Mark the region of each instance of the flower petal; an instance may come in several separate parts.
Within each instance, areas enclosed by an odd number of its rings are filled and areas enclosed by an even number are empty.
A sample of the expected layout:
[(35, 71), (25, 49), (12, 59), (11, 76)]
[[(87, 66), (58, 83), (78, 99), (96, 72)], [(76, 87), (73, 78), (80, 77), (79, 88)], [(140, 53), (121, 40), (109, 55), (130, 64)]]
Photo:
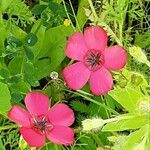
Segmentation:
[(29, 145), (31, 147), (40, 147), (44, 146), (45, 142), (45, 135), (44, 134), (40, 134), (34, 131), (33, 129), (29, 128), (21, 127), (20, 130), (20, 132), (25, 140)]
[(74, 113), (72, 109), (70, 108), (65, 104), (60, 103), (55, 105), (50, 109), (50, 110), (48, 114), (49, 119), (50, 121), (53, 125), (68, 126), (72, 125), (74, 122), (75, 117), (74, 119)]
[(47, 114), (50, 102), (49, 98), (47, 98), (49, 97), (41, 93), (37, 92), (31, 92), (27, 94), (25, 98), (25, 103), (27, 108), (32, 115), (40, 115)]
[(64, 69), (63, 74), (65, 80), (69, 88), (73, 89), (74, 90), (78, 90), (82, 88), (86, 83), (88, 80), (90, 76), (90, 72), (86, 66), (81, 62), (78, 62), (74, 64), (69, 66)]
[(90, 79), (90, 88), (93, 94), (96, 95), (103, 95), (107, 93), (108, 91), (112, 89), (113, 83), (112, 77), (108, 70), (103, 67), (98, 70), (94, 72), (92, 72)]
[(29, 113), (21, 107), (17, 105), (14, 105), (8, 113), (8, 117), (13, 121), (18, 124), (25, 127), (29, 127), (30, 125), (30, 117), (31, 117)]
[(72, 128), (61, 126), (54, 126), (54, 128), (49, 132), (47, 132), (47, 138), (51, 141), (56, 144), (69, 145), (73, 144), (74, 140), (74, 130)]
[(88, 49), (87, 49), (82, 33), (78, 32), (75, 32), (69, 39), (67, 43), (67, 45), (65, 51), (66, 55), (70, 58), (76, 60), (82, 60), (84, 56)]
[(118, 45), (114, 46), (113, 46), (105, 49), (104, 54), (104, 61), (105, 59), (104, 64), (104, 66), (109, 69), (113, 70), (117, 70), (123, 68), (127, 62), (127, 54), (125, 50), (126, 49), (124, 49), (120, 46), (116, 46)]
[(104, 29), (98, 26), (89, 26), (91, 27), (87, 27), (84, 32), (84, 36), (86, 43), (87, 47), (90, 49), (98, 50), (102, 51), (106, 48), (108, 39), (107, 34)]

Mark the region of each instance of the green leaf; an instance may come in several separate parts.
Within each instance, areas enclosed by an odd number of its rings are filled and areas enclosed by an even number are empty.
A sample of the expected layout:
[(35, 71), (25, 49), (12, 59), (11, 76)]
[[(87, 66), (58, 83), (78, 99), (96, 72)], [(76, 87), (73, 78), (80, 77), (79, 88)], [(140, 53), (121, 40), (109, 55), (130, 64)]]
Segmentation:
[(4, 147), (0, 136), (0, 148), (1, 150), (5, 150), (5, 147)]
[(35, 86), (39, 86), (39, 83), (36, 77), (35, 69), (33, 64), (31, 62), (27, 62), (23, 64), (24, 79), (26, 81), (32, 86), (37, 87)]
[[(144, 48), (148, 46), (150, 46), (150, 32), (148, 29), (147, 32), (139, 34), (138, 32), (135, 36), (135, 40), (134, 45), (136, 45), (142, 48)], [(148, 1), (149, 1), (150, 0), (148, 0)]]
[(41, 24), (41, 20), (38, 21), (34, 24), (32, 28), (32, 32), (36, 34), (38, 40), (37, 41), (35, 45), (33, 46), (32, 47), (33, 52), (36, 58), (40, 52), (43, 51), (43, 46), (46, 44), (44, 43), (45, 35), (46, 27)]
[(78, 8), (77, 17), (78, 22), (81, 29), (83, 28), (85, 24), (88, 19), (88, 18), (85, 13), (85, 8), (88, 8), (89, 6), (89, 2), (88, 4), (87, 0), (79, 0), (79, 4)]
[(45, 34), (45, 39), (43, 47), (43, 48), (42, 52), (41, 50), (38, 57), (49, 57), (51, 61), (51, 63), (48, 67), (50, 68), (50, 72), (56, 70), (56, 69), (61, 63), (65, 57), (64, 50), (66, 43), (67, 37), (70, 36), (73, 31), (71, 27), (66, 27), (62, 25), (60, 26), (48, 29)]
[(11, 105), (10, 101), (11, 97), (9, 90), (6, 84), (2, 83), (0, 83), (0, 112), (1, 114), (6, 115), (6, 114), (9, 110), (11, 106)]
[(7, 68), (3, 68), (1, 69), (0, 70), (0, 75), (1, 77), (6, 79), (9, 78), (9, 74), (10, 76), (9, 71)]
[(0, 11), (2, 12), (6, 11), (4, 10), (7, 9), (7, 8), (11, 3), (13, 0), (0, 0)]
[(140, 47), (132, 46), (134, 47), (129, 47), (129, 52), (131, 56), (133, 56), (134, 59), (140, 62), (145, 64), (150, 67), (150, 63), (147, 58), (146, 56)]
[(45, 58), (47, 59), (38, 60), (34, 63), (36, 76), (37, 80), (39, 80), (49, 75), (51, 70), (51, 59), (49, 58)]
[(22, 46), (22, 42), (20, 40), (13, 36), (9, 36), (7, 39), (7, 43), (15, 46), (15, 47), (19, 47)]
[(12, 75), (20, 74), (22, 71), (22, 67), (24, 59), (25, 58), (19, 56), (14, 58), (10, 61), (10, 62), (8, 66), (8, 68), (9, 70)]
[(22, 82), (15, 83), (10, 85), (11, 88), (13, 92), (18, 92), (19, 93), (24, 94), (28, 93), (31, 89), (30, 85), (28, 83), (21, 81)]
[(33, 33), (29, 33), (26, 38), (25, 41), (28, 46), (33, 46), (37, 43), (38, 39), (36, 35)]
[(147, 150), (145, 149), (146, 147), (146, 141), (148, 141), (148, 136), (146, 136), (149, 131), (149, 125), (146, 125), (144, 126), (140, 129), (130, 134), (127, 139), (124, 150), (130, 150), (128, 149), (137, 150)]
[(43, 4), (42, 6), (42, 4), (40, 5), (39, 4), (35, 5), (32, 9), (32, 13), (35, 15), (41, 15), (41, 14), (47, 7), (48, 6)]
[(109, 92), (109, 95), (120, 104), (128, 111), (131, 112), (135, 112), (135, 111), (137, 107), (138, 102), (143, 99), (145, 98), (143, 94), (140, 92), (131, 88), (127, 87), (123, 89), (117, 88)]
[(111, 122), (107, 124), (103, 127), (102, 131), (121, 131), (133, 129), (137, 129), (141, 127), (147, 123), (149, 122), (147, 121), (149, 121), (147, 116), (141, 116), (143, 115), (139, 116), (130, 114), (125, 114), (127, 115), (121, 115), (115, 118), (118, 120), (114, 122)]
[(27, 57), (29, 60), (33, 60), (34, 59), (34, 55), (31, 48), (27, 46), (24, 46), (25, 53)]
[(71, 105), (73, 108), (75, 110), (81, 113), (88, 113), (89, 112), (89, 108), (88, 107), (85, 103), (78, 101), (73, 101), (71, 104)]

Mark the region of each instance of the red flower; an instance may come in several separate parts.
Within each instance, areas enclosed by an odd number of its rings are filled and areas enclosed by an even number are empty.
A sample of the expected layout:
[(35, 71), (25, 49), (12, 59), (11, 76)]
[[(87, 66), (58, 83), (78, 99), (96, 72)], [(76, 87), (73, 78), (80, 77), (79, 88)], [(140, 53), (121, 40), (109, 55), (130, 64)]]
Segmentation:
[(14, 105), (11, 109), (8, 114), (8, 117), (13, 121), (20, 125), (20, 132), (28, 144), (32, 147), (39, 147), (44, 146), (46, 137), (51, 141), (54, 143), (58, 144), (69, 145), (73, 144), (74, 138), (74, 131), (72, 128), (68, 127), (73, 124), (74, 120), (74, 114), (72, 110), (66, 105), (61, 103), (54, 105), (50, 110), (49, 108), (50, 102), (49, 97), (41, 93), (35, 92), (31, 92), (26, 95), (25, 99), (25, 103), (27, 108), (29, 112), (17, 105)]
[(65, 68), (63, 74), (68, 87), (74, 90), (78, 90), (82, 88), (87, 82), (89, 79), (90, 87), (90, 88), (93, 94), (97, 95), (101, 95), (105, 94), (110, 90), (112, 89), (113, 83), (112, 77), (109, 71), (110, 70), (116, 70), (120, 69), (124, 67), (127, 61), (127, 54), (125, 50), (120, 46), (112, 46), (107, 48), (107, 42), (108, 38), (106, 33), (101, 27), (97, 26), (91, 26), (87, 28), (86, 28), (83, 34), (79, 32), (74, 33), (69, 39), (66, 48), (65, 52), (68, 57), (72, 59), (77, 61), (76, 63)]

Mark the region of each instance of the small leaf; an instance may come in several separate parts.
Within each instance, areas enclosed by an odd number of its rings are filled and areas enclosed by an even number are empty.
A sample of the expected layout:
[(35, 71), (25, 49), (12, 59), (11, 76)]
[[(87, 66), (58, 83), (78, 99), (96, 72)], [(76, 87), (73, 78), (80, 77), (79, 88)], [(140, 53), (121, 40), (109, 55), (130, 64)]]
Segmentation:
[(9, 90), (6, 84), (2, 83), (0, 83), (0, 112), (1, 114), (6, 115), (6, 114), (9, 110), (11, 106), (11, 105), (10, 101), (11, 97)]
[(147, 58), (146, 56), (140, 47), (132, 46), (134, 47), (130, 47), (129, 50), (130, 55), (133, 56), (134, 59), (140, 62), (145, 64), (150, 67), (150, 63)]
[(147, 123), (148, 123), (148, 118), (145, 116), (146, 117), (142, 116), (138, 116), (130, 114), (126, 114), (128, 115), (121, 115), (115, 118), (118, 120), (114, 122), (111, 122), (107, 124), (103, 127), (102, 131), (120, 131), (137, 129), (141, 127)]
[(31, 49), (32, 48), (30, 48), (26, 46), (24, 46), (24, 48), (26, 55), (29, 60), (33, 60), (34, 59), (34, 55)]
[(128, 111), (131, 112), (135, 112), (137, 108), (137, 105), (140, 100), (145, 99), (144, 95), (139, 91), (133, 89), (129, 87), (127, 87), (122, 89), (118, 88), (117, 88), (109, 92), (109, 95), (120, 104)]
[(29, 33), (26, 38), (25, 41), (28, 46), (33, 46), (37, 43), (38, 39), (36, 35), (33, 33)]

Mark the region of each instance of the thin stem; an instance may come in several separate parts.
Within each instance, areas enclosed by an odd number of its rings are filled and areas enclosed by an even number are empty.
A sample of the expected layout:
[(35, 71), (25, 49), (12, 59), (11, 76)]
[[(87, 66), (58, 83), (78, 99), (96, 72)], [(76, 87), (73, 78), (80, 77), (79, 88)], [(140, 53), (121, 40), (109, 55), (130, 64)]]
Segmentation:
[(15, 125), (5, 125), (7, 126), (2, 126), (0, 127), (0, 131), (5, 130), (12, 129), (13, 128), (17, 128), (19, 126)]
[(72, 27), (75, 32), (76, 32), (76, 30), (72, 22), (67, 10), (66, 5), (64, 0), (62, 0), (66, 14), (68, 18), (71, 22)]
[(118, 115), (120, 114), (111, 108), (95, 100), (91, 98), (81, 94), (77, 92), (69, 91), (71, 90), (64, 89), (64, 90), (79, 96), (83, 97), (85, 101), (86, 100), (89, 101), (98, 105), (108, 110), (114, 114), (117, 115)]
[(99, 137), (97, 136), (98, 135), (92, 132), (92, 136), (95, 141), (98, 145), (98, 146), (102, 146), (103, 148), (103, 144)]
[(42, 24), (43, 24), (42, 21), (41, 21), (36, 29), (34, 33), (36, 35), (38, 32)]
[(73, 13), (74, 19), (75, 17), (76, 24), (78, 28), (78, 29), (81, 33), (81, 30), (76, 16), (74, 10), (73, 6), (71, 2), (71, 0), (69, 0), (69, 3)]
[(95, 18), (95, 22), (97, 25), (98, 19), (99, 19), (97, 14), (93, 5), (92, 0), (88, 0), (88, 2), (90, 6), (92, 12)]

